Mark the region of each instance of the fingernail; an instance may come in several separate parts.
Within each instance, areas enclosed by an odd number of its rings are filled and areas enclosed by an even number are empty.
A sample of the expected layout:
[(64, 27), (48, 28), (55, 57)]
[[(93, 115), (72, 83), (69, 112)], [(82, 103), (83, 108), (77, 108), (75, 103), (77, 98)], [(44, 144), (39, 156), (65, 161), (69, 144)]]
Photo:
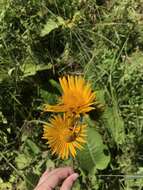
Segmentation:
[(75, 181), (79, 176), (79, 174), (78, 173), (74, 173), (73, 175), (72, 173), (72, 179)]

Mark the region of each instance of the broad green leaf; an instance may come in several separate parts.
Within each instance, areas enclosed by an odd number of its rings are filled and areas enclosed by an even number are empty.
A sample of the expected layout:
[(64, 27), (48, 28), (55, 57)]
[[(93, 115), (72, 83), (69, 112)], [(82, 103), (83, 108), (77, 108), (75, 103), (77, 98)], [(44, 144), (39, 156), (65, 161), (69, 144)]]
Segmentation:
[(36, 73), (36, 65), (32, 63), (28, 63), (24, 64), (21, 68), (22, 72), (23, 72), (23, 76), (25, 77), (35, 75)]
[(16, 157), (15, 161), (18, 169), (23, 169), (29, 166), (31, 162), (31, 158), (24, 154), (20, 154)]
[(33, 154), (36, 155), (36, 154), (40, 153), (40, 149), (39, 148), (32, 140), (28, 139), (26, 140), (26, 144)]
[(106, 108), (106, 109), (103, 115), (103, 121), (105, 126), (109, 131), (112, 137), (118, 146), (119, 145), (121, 144), (124, 143), (125, 138), (124, 123), (124, 122), (122, 118), (119, 114), (119, 112), (117, 107), (114, 103), (114, 106), (111, 108)]
[(41, 31), (41, 35), (39, 36), (43, 37), (47, 35), (52, 31), (60, 26), (64, 25), (65, 23), (64, 19), (61, 17), (56, 17), (56, 19), (49, 19), (42, 30)]
[[(78, 152), (78, 156), (77, 157), (81, 168), (85, 170), (89, 171), (95, 167), (97, 169), (103, 170), (104, 169), (107, 167), (110, 161), (110, 156), (108, 152), (108, 148), (105, 144), (104, 146), (101, 135), (97, 132), (95, 128), (90, 128), (89, 126), (87, 133), (87, 143), (84, 148), (83, 150)], [(107, 155), (105, 154), (106, 152), (107, 154)]]
[(43, 36), (47, 35), (53, 30), (57, 28), (58, 28), (58, 26), (57, 22), (53, 21), (55, 20), (49, 19), (45, 26), (44, 27), (41, 32), (41, 37), (45, 37)]
[(33, 63), (28, 62), (30, 63), (26, 63), (22, 65), (21, 69), (23, 73), (23, 77), (33, 76), (34, 75), (39, 71), (47, 70), (52, 68), (52, 65), (50, 63), (46, 65), (42, 65), (42, 64), (37, 65)]
[(65, 25), (65, 21), (62, 17), (58, 16), (56, 18), (58, 22), (59, 27), (61, 25)]
[(105, 104), (105, 100), (104, 95), (105, 94), (104, 90), (96, 90), (95, 94), (96, 92), (96, 98), (98, 102), (99, 100), (99, 103)]
[[(116, 95), (115, 89), (112, 86), (111, 91), (111, 95), (110, 99), (112, 104), (112, 107), (107, 107), (107, 104), (106, 107), (103, 113), (102, 118), (103, 125), (107, 128), (112, 138), (115, 142), (118, 145), (123, 144), (125, 139), (125, 135), (124, 122), (120, 114), (120, 111), (118, 107), (118, 103), (117, 103), (118, 101)], [(109, 97), (109, 94), (108, 95)]]
[(92, 185), (93, 189), (99, 189), (100, 187), (99, 186), (98, 179), (98, 175), (96, 175), (98, 172), (96, 168), (92, 169), (88, 174), (88, 177)]

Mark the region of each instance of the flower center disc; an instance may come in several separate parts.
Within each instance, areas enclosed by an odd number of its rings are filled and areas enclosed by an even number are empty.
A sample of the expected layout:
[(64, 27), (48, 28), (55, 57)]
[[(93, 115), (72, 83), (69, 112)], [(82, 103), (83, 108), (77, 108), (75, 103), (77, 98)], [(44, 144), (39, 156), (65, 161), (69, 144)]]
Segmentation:
[(65, 139), (65, 142), (69, 143), (75, 141), (77, 136), (76, 137), (76, 133), (68, 129), (67, 129), (63, 131), (63, 136), (62, 134), (64, 141)]

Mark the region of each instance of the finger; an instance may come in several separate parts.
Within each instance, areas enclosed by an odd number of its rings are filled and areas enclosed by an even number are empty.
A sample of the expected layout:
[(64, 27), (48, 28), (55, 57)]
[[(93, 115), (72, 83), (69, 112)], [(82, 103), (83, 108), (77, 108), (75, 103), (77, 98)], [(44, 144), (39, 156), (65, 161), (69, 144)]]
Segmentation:
[(54, 168), (51, 172), (50, 170), (50, 175), (53, 175), (57, 173), (58, 172), (63, 172), (63, 170), (68, 170), (69, 171), (69, 175), (73, 174), (74, 172), (72, 168), (70, 167), (60, 167), (55, 169)]
[(54, 188), (63, 180), (69, 176), (74, 173), (73, 169), (69, 167), (64, 167), (66, 168), (60, 168), (56, 169), (51, 172), (50, 173), (47, 178), (48, 179), (44, 181), (46, 182), (42, 182), (44, 183), (40, 185), (43, 185), (43, 187), (47, 187), (52, 189), (53, 188)]
[(42, 175), (41, 178), (43, 178), (49, 174), (51, 170), (49, 168), (47, 169), (46, 170)]
[(41, 178), (45, 177), (51, 173), (51, 172), (55, 170), (55, 169), (52, 168), (52, 167), (48, 167), (50, 168), (47, 168), (45, 172), (42, 174)]
[(61, 190), (71, 190), (72, 187), (75, 181), (79, 176), (77, 173), (73, 173), (75, 174), (70, 175), (63, 183), (60, 189)]
[(47, 169), (42, 175), (40, 178), (40, 179), (37, 185), (38, 186), (46, 180), (44, 179), (48, 179), (47, 178), (50, 173), (50, 169)]

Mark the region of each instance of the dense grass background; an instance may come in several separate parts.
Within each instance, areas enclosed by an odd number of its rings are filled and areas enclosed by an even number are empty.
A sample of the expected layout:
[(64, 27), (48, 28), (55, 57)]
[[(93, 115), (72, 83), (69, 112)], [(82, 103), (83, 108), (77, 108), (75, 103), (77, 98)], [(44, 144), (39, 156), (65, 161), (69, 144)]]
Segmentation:
[[(55, 167), (72, 164), (71, 160), (65, 161), (59, 160), (51, 156), (47, 146), (41, 138), (42, 134), (42, 121), (48, 120), (49, 114), (41, 114), (42, 104), (46, 102), (53, 103), (59, 93), (57, 89), (57, 80), (59, 76), (70, 74), (81, 74), (92, 83), (93, 89), (99, 92), (99, 100), (105, 104), (105, 113), (108, 118), (108, 122), (101, 120), (102, 127), (97, 126), (97, 130), (102, 136), (104, 143), (108, 146), (111, 158), (108, 166), (104, 169), (95, 169), (91, 171), (84, 171), (76, 162), (74, 166), (81, 174), (79, 180), (75, 185), (74, 189), (113, 190), (141, 190), (143, 187), (143, 0), (137, 0), (53, 0), (1, 0), (0, 3), (0, 151), (0, 190), (15, 189), (28, 190), (33, 189), (39, 177), (46, 167)], [(95, 115), (91, 114), (92, 121), (96, 121)], [(106, 110), (112, 108), (112, 112)]]

